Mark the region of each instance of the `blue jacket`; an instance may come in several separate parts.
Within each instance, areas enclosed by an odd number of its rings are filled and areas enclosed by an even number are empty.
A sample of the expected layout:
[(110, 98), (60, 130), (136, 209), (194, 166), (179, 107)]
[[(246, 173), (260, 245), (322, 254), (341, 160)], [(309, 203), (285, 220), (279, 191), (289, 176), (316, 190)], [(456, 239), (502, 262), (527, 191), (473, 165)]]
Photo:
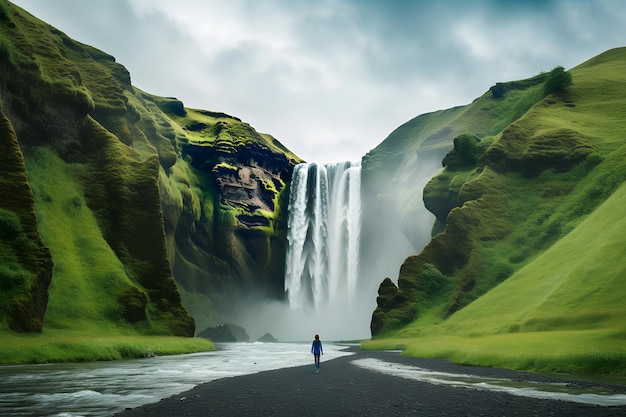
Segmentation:
[(311, 352), (315, 355), (319, 355), (323, 353), (322, 343), (321, 340), (314, 340), (312, 344)]

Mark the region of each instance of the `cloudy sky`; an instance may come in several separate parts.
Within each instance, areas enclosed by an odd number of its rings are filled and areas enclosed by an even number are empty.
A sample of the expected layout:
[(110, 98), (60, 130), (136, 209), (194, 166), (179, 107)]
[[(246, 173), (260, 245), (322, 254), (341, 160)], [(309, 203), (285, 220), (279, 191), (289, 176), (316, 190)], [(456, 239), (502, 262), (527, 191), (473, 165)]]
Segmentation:
[(552, 1), (458, 0), (122, 0), (91, 1), (79, 0), (12, 0), (15, 3), (79, 41), (108, 52), (129, 69), (134, 85), (152, 94), (178, 97), (189, 107), (222, 111), (243, 119), (259, 131), (271, 134), (306, 161), (329, 162), (358, 159), (403, 123), (420, 114), (469, 103), (496, 82), (526, 78), (561, 65), (568, 69), (610, 48), (626, 45), (626, 0), (556, 0)]

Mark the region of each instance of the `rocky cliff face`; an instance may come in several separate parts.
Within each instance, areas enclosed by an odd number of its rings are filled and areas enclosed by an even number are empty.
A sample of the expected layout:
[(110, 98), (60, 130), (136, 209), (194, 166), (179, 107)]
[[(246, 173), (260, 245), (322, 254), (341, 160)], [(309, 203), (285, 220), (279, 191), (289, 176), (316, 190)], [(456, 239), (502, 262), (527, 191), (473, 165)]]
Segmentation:
[(175, 167), (184, 164), (189, 174), (188, 195), (181, 200), (165, 195), (163, 199), (164, 214), (169, 242), (168, 246), (174, 274), (183, 290), (183, 297), (199, 323), (199, 329), (227, 320), (242, 300), (250, 296), (280, 300), (284, 294), (283, 286), (286, 248), (286, 211), (288, 187), (295, 164), (301, 161), (270, 136), (260, 134), (237, 118), (220, 113), (187, 109), (184, 117), (177, 119), (185, 131), (185, 138), (180, 141), (180, 161)]
[(10, 3), (1, 3), (0, 17), (0, 127), (2, 154), (0, 190), (0, 284), (3, 288), (0, 309), (2, 328), (24, 331), (41, 331), (42, 323), (63, 328), (101, 322), (143, 333), (193, 336), (195, 326), (190, 311), (198, 315), (197, 321), (210, 323), (219, 307), (233, 304), (233, 295), (248, 291), (258, 291), (281, 298), (285, 224), (281, 209), (293, 167), (299, 160), (270, 135), (262, 135), (239, 119), (220, 113), (185, 108), (179, 100), (153, 96), (132, 86), (129, 72), (110, 55), (73, 40)]

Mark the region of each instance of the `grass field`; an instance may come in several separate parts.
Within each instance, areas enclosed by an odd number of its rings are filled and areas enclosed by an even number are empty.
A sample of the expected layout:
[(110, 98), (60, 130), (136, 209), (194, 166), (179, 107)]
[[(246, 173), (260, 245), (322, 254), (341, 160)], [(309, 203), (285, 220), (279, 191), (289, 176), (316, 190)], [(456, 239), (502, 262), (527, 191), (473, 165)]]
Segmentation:
[(455, 363), (478, 366), (498, 367), (532, 372), (622, 376), (626, 378), (626, 355), (624, 351), (624, 340), (626, 331), (619, 332), (610, 329), (533, 332), (489, 335), (478, 337), (463, 336), (454, 334), (437, 333), (429, 334), (426, 328), (423, 337), (393, 337), (363, 342), (362, 349), (402, 349), (404, 355), (418, 357), (447, 359)]
[(0, 356), (3, 364), (17, 364), (67, 362), (102, 361), (141, 358), (145, 357), (191, 353), (215, 350), (214, 345), (208, 340), (200, 338), (192, 338), (165, 336), (139, 336), (130, 332), (126, 335), (118, 330), (104, 328), (98, 333), (88, 333), (75, 330), (44, 330), (43, 334), (19, 334), (7, 332), (0, 332)]

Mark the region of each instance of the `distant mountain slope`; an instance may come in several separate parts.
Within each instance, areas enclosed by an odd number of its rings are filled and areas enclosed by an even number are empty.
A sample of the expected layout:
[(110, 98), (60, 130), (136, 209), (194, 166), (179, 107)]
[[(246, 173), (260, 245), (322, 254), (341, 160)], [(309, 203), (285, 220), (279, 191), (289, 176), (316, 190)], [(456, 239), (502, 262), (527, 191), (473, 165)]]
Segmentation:
[[(619, 233), (624, 210), (619, 203), (626, 174), (626, 125), (622, 116), (626, 113), (626, 48), (618, 48), (600, 55), (571, 70), (573, 84), (561, 92), (550, 94), (502, 127), (500, 132), (488, 140), (474, 128), (455, 138), (454, 147), (444, 159), (445, 169), (430, 181), (424, 190), (425, 203), (446, 227), (429, 242), (421, 253), (407, 258), (401, 267), (397, 288), (387, 279), (379, 289), (378, 307), (372, 318), (372, 334), (390, 334), (410, 324), (410, 335), (437, 322), (441, 332), (454, 328), (458, 331), (485, 333), (493, 332), (596, 328), (610, 325), (623, 334), (623, 297), (626, 293), (623, 270), (625, 264), (623, 235)], [(491, 97), (487, 95), (474, 102), (506, 100), (509, 92), (497, 99), (492, 88)], [(472, 317), (489, 318), (489, 326), (473, 322)], [(609, 217), (608, 210), (618, 210)], [(616, 230), (606, 231), (610, 224)]]
[(129, 72), (110, 55), (72, 39), (7, 1), (0, 0), (0, 129), (3, 158), (0, 186), (0, 286), (0, 330), (41, 331), (43, 326), (88, 334), (126, 332), (193, 336), (195, 327), (190, 310), (203, 327), (221, 318), (213, 316), (221, 307), (233, 305), (233, 297), (239, 293), (254, 292), (281, 298), (286, 220), (280, 209), (294, 164), (300, 160), (269, 135), (260, 134), (237, 118), (222, 113), (185, 108), (179, 100), (153, 96), (132, 86)]
[[(418, 253), (430, 240), (433, 235), (443, 230), (448, 211), (458, 204), (458, 192), (473, 167), (443, 172), (428, 189), (424, 189), (429, 180), (442, 169), (442, 161), (451, 148), (456, 137), (468, 132), (480, 139), (480, 148), (486, 148), (506, 127), (524, 114), (543, 97), (543, 84), (548, 74), (540, 74), (527, 80), (495, 84), (483, 95), (467, 105), (420, 115), (401, 126), (393, 132), (379, 145), (363, 157), (363, 212), (362, 274), (370, 274), (368, 280), (379, 283), (383, 277), (397, 277), (399, 267), (408, 256)], [(441, 188), (432, 193), (433, 184), (439, 184)], [(374, 288), (372, 298), (377, 296)]]

